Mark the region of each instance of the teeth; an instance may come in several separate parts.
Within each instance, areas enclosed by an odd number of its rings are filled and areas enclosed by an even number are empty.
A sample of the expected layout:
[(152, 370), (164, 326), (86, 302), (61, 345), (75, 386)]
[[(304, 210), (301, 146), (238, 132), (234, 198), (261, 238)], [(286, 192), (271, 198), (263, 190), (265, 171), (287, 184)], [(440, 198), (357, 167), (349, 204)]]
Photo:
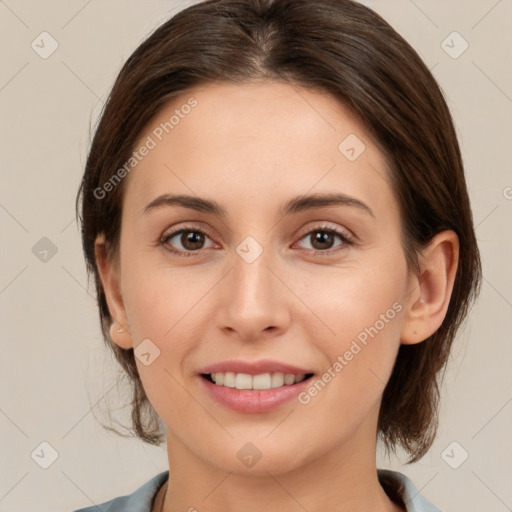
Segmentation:
[(295, 376), (292, 374), (286, 374), (284, 378), (284, 384), (286, 385), (290, 385), (294, 384), (295, 380)]
[(269, 373), (254, 375), (230, 372), (222, 373), (211, 373), (211, 378), (216, 385), (221, 385), (242, 390), (266, 390), (281, 387), (284, 385), (291, 385), (300, 382), (305, 379), (305, 375), (284, 374), (280, 372), (271, 374)]
[(239, 373), (240, 374), (236, 374), (235, 383), (235, 388), (238, 389), (252, 389), (253, 384), (253, 380), (252, 376), (247, 374)]
[(284, 374), (282, 373), (274, 373), (272, 376), (271, 383), (271, 387), (273, 388), (280, 387), (284, 385)]
[(265, 373), (267, 374), (263, 374), (257, 375), (252, 377), (252, 389), (264, 390), (272, 388), (272, 378), (270, 373)]
[[(234, 388), (235, 386), (235, 374), (229, 372), (224, 374), (224, 380), (223, 385), (229, 387)], [(219, 375), (217, 372), (216, 377)]]

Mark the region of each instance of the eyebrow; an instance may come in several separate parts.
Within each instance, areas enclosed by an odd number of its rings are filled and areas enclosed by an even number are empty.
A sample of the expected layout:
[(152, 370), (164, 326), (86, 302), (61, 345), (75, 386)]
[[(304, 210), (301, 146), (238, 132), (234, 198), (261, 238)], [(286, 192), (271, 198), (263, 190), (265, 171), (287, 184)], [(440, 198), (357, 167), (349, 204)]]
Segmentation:
[[(356, 198), (339, 193), (322, 194), (318, 193), (309, 195), (299, 196), (292, 199), (286, 203), (279, 209), (279, 213), (283, 216), (311, 209), (339, 205), (355, 207), (375, 217), (371, 209), (363, 202)], [(227, 211), (215, 201), (195, 196), (163, 194), (154, 199), (143, 208), (142, 213), (146, 214), (152, 211), (165, 207), (179, 206), (200, 212), (212, 214), (221, 217), (227, 217)]]

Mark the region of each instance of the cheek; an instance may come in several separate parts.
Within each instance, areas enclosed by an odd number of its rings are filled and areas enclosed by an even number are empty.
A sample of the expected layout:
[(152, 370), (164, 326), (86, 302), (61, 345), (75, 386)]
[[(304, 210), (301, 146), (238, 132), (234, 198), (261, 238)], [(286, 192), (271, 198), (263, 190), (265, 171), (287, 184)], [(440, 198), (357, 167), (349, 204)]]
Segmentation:
[[(124, 286), (125, 306), (135, 351), (137, 367), (146, 395), (159, 416), (166, 425), (173, 425), (173, 429), (187, 431), (182, 415), (176, 415), (177, 410), (182, 411), (189, 410), (191, 414), (201, 416), (202, 412), (199, 407), (195, 409), (195, 401), (191, 403), (190, 396), (184, 389), (185, 384), (183, 372), (184, 365), (194, 347), (193, 340), (202, 338), (197, 329), (198, 302), (208, 289), (206, 285), (199, 287), (191, 286), (188, 279), (189, 288), (185, 288), (184, 278), (176, 271), (172, 273), (167, 269), (156, 269), (142, 273), (134, 260), (132, 269), (128, 264)], [(136, 355), (149, 351), (151, 361), (149, 365), (144, 364), (144, 358)], [(159, 354), (153, 359), (152, 352)]]
[[(405, 259), (398, 251), (393, 257), (368, 259), (367, 266), (330, 270), (323, 276), (317, 273), (314, 279), (308, 280), (301, 292), (325, 328), (321, 336), (311, 337), (319, 352), (325, 355), (325, 373), (319, 377), (320, 383), (304, 395), (302, 403), (330, 401), (335, 416), (345, 414), (337, 405), (342, 404), (349, 406), (354, 420), (367, 412), (370, 406), (379, 399), (390, 376), (400, 344), (400, 336), (404, 319), (404, 299), (407, 288)], [(320, 325), (317, 318), (309, 313), (309, 326)], [(306, 315), (302, 321), (306, 322)]]
[[(168, 392), (170, 387), (180, 386), (171, 378), (171, 374), (182, 383), (182, 375), (189, 372), (189, 356), (197, 347), (200, 341), (205, 338), (204, 327), (210, 325), (209, 317), (212, 313), (211, 290), (218, 278), (210, 273), (172, 268), (159, 265), (149, 266), (142, 253), (138, 259), (136, 255), (126, 264), (123, 279), (123, 300), (132, 337), (133, 346), (137, 355), (137, 346), (144, 340), (150, 339), (159, 350), (159, 357), (149, 368), (137, 362), (145, 387), (151, 388), (153, 380), (160, 385), (162, 379), (172, 381), (165, 386)], [(158, 368), (164, 373), (159, 376), (154, 376)]]
[[(194, 307), (207, 292), (210, 285), (203, 273), (169, 267), (157, 262), (143, 252), (131, 251), (131, 257), (126, 257), (122, 264), (122, 292), (125, 309), (132, 333), (138, 338), (145, 337), (153, 337), (158, 340), (164, 340), (172, 336), (173, 330), (179, 329), (197, 313)], [(134, 339), (134, 344), (138, 344), (138, 339)]]
[(364, 264), (351, 265), (341, 268), (334, 267), (316, 270), (307, 275), (298, 272), (293, 279), (297, 282), (294, 289), (299, 297), (304, 298), (304, 302), (311, 308), (309, 325), (316, 319), (326, 327), (323, 338), (332, 347), (336, 342), (354, 338), (375, 324), (382, 330), (382, 321), (389, 333), (394, 326), (394, 332), (400, 332), (401, 316), (395, 313), (404, 308), (401, 304), (407, 290), (407, 278), (405, 261), (403, 255), (397, 254), (393, 256), (367, 258)]

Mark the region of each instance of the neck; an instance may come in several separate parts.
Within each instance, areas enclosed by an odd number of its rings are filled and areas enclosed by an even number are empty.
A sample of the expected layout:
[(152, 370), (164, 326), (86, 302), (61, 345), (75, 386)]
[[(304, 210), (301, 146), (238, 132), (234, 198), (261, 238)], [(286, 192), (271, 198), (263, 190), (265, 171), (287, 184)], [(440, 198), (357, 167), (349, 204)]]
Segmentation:
[(360, 439), (351, 439), (349, 443), (341, 443), (315, 459), (293, 467), (292, 456), (289, 471), (277, 472), (267, 468), (257, 471), (257, 465), (249, 472), (239, 472), (238, 468), (220, 468), (199, 457), (167, 430), (167, 446), (169, 458), (169, 486), (162, 512), (190, 511), (207, 509), (212, 512), (232, 512), (242, 510), (246, 512), (259, 512), (270, 508), (282, 512), (295, 512), (300, 508), (311, 512), (325, 510), (369, 512), (402, 512), (404, 509), (392, 502), (378, 482), (376, 467), (376, 440), (368, 443), (368, 432), (359, 432)]

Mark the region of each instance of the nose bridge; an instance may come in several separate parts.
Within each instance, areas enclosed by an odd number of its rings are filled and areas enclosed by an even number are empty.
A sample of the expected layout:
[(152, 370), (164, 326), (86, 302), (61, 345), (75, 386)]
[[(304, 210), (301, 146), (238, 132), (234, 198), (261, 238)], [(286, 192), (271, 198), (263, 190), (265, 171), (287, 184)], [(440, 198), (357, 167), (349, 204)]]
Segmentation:
[(244, 338), (256, 337), (270, 327), (280, 331), (285, 328), (289, 319), (289, 313), (286, 296), (283, 294), (282, 285), (270, 269), (277, 265), (271, 248), (265, 248), (251, 237), (247, 237), (237, 248), (233, 256), (232, 269), (223, 285), (222, 301), (219, 305), (220, 310), (219, 319), (221, 328), (237, 331)]
[(273, 297), (276, 292), (276, 284), (273, 280), (273, 276), (269, 269), (272, 265), (272, 252), (270, 248), (264, 248), (250, 236), (237, 247), (233, 262), (234, 266), (232, 277), (232, 292), (237, 298), (237, 303), (242, 309), (247, 308), (258, 308), (262, 310), (264, 305), (273, 302)]
[(262, 299), (270, 299), (273, 293), (272, 290), (275, 284), (271, 282), (271, 274), (268, 267), (270, 266), (269, 258), (267, 253), (271, 251), (266, 251), (259, 256), (253, 261), (249, 262), (245, 260), (239, 254), (235, 259), (233, 277), (233, 285), (235, 290), (235, 294), (239, 295), (239, 301), (241, 304), (245, 302), (252, 302), (256, 303)]

